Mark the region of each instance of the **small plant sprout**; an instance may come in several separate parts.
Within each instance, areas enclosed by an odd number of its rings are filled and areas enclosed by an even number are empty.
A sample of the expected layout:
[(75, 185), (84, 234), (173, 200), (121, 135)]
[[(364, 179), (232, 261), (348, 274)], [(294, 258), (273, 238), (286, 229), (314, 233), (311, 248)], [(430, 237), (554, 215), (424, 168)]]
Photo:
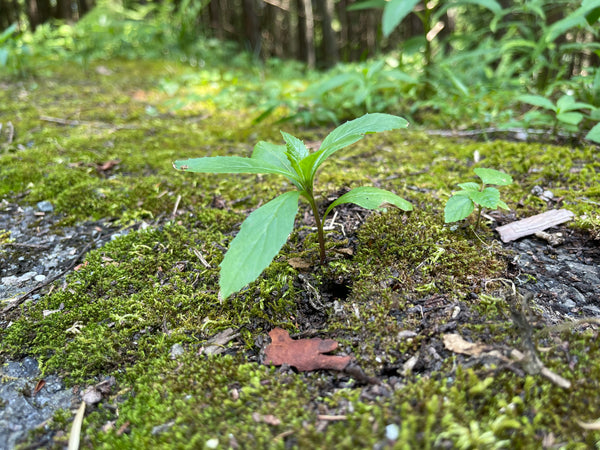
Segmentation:
[(251, 213), (242, 224), (240, 230), (232, 242), (220, 266), (220, 296), (223, 300), (256, 279), (271, 262), (285, 243), (292, 231), (300, 197), (307, 201), (313, 213), (317, 230), (321, 262), (325, 260), (325, 247), (323, 225), (326, 217), (334, 207), (344, 203), (353, 203), (368, 209), (378, 209), (387, 203), (406, 211), (412, 210), (412, 204), (388, 191), (372, 187), (358, 187), (341, 196), (330, 204), (321, 218), (314, 193), (314, 184), (316, 173), (325, 160), (341, 149), (358, 141), (366, 134), (408, 127), (408, 123), (405, 119), (392, 115), (376, 113), (368, 114), (339, 126), (326, 137), (317, 151), (311, 153), (301, 140), (285, 132), (281, 132), (286, 145), (277, 145), (261, 141), (257, 143), (250, 158), (242, 157), (207, 157), (176, 161), (173, 166), (178, 170), (205, 173), (254, 173), (282, 175), (290, 181), (296, 189), (280, 195)]
[(481, 185), (474, 182), (467, 182), (458, 184), (461, 190), (453, 194), (446, 203), (444, 212), (445, 214), (445, 223), (457, 222), (469, 216), (473, 211), (476, 204), (478, 207), (478, 214), (475, 228), (478, 229), (482, 210), (482, 208), (496, 209), (500, 207), (507, 210), (509, 209), (505, 202), (500, 199), (500, 193), (497, 188), (486, 185), (506, 186), (512, 184), (513, 181), (511, 176), (503, 172), (497, 170), (485, 168), (475, 168), (474, 172), (482, 181)]

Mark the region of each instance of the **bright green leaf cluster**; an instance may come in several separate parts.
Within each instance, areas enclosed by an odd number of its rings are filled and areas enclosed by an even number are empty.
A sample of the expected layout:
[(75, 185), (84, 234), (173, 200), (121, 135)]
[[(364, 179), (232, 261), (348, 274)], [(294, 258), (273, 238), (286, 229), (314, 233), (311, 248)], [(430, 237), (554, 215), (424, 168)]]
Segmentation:
[(313, 190), (316, 173), (325, 160), (338, 151), (360, 140), (366, 134), (408, 127), (408, 123), (405, 119), (392, 115), (376, 113), (368, 114), (339, 126), (326, 137), (317, 151), (312, 154), (301, 140), (285, 132), (281, 132), (286, 145), (277, 145), (261, 141), (257, 143), (250, 158), (238, 157), (208, 157), (175, 161), (174, 166), (177, 170), (206, 173), (258, 173), (283, 175), (296, 187), (296, 191), (286, 192), (252, 212), (243, 223), (239, 232), (232, 242), (220, 266), (220, 297), (226, 298), (257, 278), (270, 263), (285, 243), (293, 229), (295, 217), (298, 210), (298, 201), (301, 196), (309, 203), (315, 217), (322, 261), (325, 257), (323, 226), (324, 219), (335, 206), (345, 203), (353, 203), (368, 209), (377, 209), (387, 204), (395, 206), (405, 211), (412, 210), (412, 204), (388, 191), (372, 187), (359, 187), (341, 196), (328, 207), (324, 216), (320, 218)]
[(482, 181), (481, 185), (474, 182), (468, 182), (457, 184), (461, 189), (448, 199), (444, 210), (445, 218), (445, 223), (455, 222), (463, 219), (469, 216), (473, 212), (475, 204), (479, 206), (478, 223), (482, 208), (495, 209), (499, 208), (509, 209), (505, 202), (500, 199), (500, 193), (497, 188), (486, 185), (490, 185), (503, 186), (512, 184), (513, 181), (511, 176), (503, 172), (497, 170), (485, 168), (477, 168), (473, 171)]
[[(576, 101), (572, 96), (564, 95), (557, 100), (556, 104), (546, 97), (538, 95), (522, 95), (518, 99), (525, 103), (542, 108), (554, 114), (554, 118), (547, 117), (548, 122), (552, 123), (553, 120), (564, 124), (576, 126), (582, 121), (585, 115), (577, 110), (586, 109), (595, 110), (594, 106), (590, 104)], [(542, 119), (546, 116), (540, 115), (537, 119)]]

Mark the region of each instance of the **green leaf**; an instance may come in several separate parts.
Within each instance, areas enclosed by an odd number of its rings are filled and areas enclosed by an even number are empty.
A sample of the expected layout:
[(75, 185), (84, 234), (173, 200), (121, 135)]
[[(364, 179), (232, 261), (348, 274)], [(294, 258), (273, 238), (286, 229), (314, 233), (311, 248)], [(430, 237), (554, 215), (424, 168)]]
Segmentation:
[(458, 184), (459, 187), (467, 191), (478, 190), (480, 189), (480, 185), (474, 182), (464, 182), (466, 183), (462, 183)]
[(10, 38), (17, 30), (17, 23), (15, 22), (7, 28), (1, 33), (0, 34), (0, 44), (2, 44)]
[(418, 4), (420, 0), (390, 0), (385, 6), (382, 19), (382, 30), (385, 37), (388, 37), (391, 33), (413, 9)]
[(578, 125), (583, 119), (583, 114), (576, 112), (562, 112), (557, 114), (557, 119), (561, 122), (572, 125)]
[(322, 83), (316, 85), (309, 90), (309, 93), (313, 95), (320, 96), (341, 86), (357, 82), (357, 74), (353, 72), (351, 73), (343, 73), (335, 76), (329, 79), (324, 80)]
[(366, 114), (361, 117), (351, 121), (347, 122), (333, 130), (323, 141), (318, 151), (308, 156), (301, 165), (310, 164), (313, 176), (321, 164), (331, 155), (341, 149), (358, 141), (367, 133), (373, 133), (396, 129), (405, 128), (408, 126), (408, 122), (404, 119), (400, 117), (387, 114), (377, 113)]
[(305, 145), (301, 140), (290, 134), (282, 131), (280, 131), (286, 143), (286, 154), (292, 165), (299, 163), (302, 159), (309, 155), (309, 152)]
[(600, 18), (600, 7), (597, 7), (588, 12), (585, 17), (588, 24), (591, 25), (595, 24)]
[(0, 48), (0, 67), (2, 67), (6, 66), (9, 54), (8, 50), (4, 48)]
[(296, 179), (295, 175), (282, 167), (278, 166), (259, 158), (248, 158), (232, 156), (230, 157), (218, 156), (216, 157), (206, 157), (175, 161), (173, 165), (175, 169), (183, 171), (203, 173), (251, 173), (276, 174), (283, 175), (291, 179)]
[(286, 146), (282, 145), (278, 145), (263, 141), (259, 141), (255, 146), (252, 154), (251, 159), (264, 162), (272, 166), (278, 167), (285, 171), (292, 172), (293, 170), (286, 155)]
[(410, 203), (397, 195), (389, 191), (373, 187), (363, 186), (354, 189), (341, 196), (329, 205), (323, 216), (323, 220), (335, 206), (346, 203), (352, 203), (367, 209), (379, 209), (385, 204), (389, 204), (397, 207), (405, 211), (411, 211), (413, 208)]
[(504, 201), (500, 200), (498, 202), (498, 207), (502, 208), (506, 210), (508, 210), (510, 209), (506, 203)]
[(503, 172), (494, 169), (484, 168), (475, 168), (474, 171), (476, 175), (480, 178), (484, 184), (489, 184), (493, 185), (504, 186), (512, 184), (513, 180), (511, 176)]
[(445, 223), (456, 222), (465, 218), (469, 216), (473, 211), (474, 207), (473, 203), (469, 197), (464, 195), (455, 195), (450, 197), (446, 203), (444, 211)]
[(597, 10), (600, 6), (600, 0), (584, 0), (579, 8), (560, 20), (551, 25), (546, 32), (546, 42), (551, 42), (572, 28), (576, 26), (580, 27), (588, 25), (588, 15), (592, 18), (597, 14)]
[(537, 95), (521, 95), (516, 99), (522, 102), (547, 109), (547, 110), (556, 111), (556, 108), (553, 102), (545, 97)]
[(298, 210), (299, 191), (293, 191), (282, 194), (251, 213), (242, 224), (241, 229), (231, 243), (229, 249), (220, 265), (220, 296), (224, 299), (256, 279), (271, 262), (285, 243), (293, 229), (295, 217)]
[(450, 5), (455, 8), (457, 5), (466, 4), (473, 4), (481, 6), (490, 10), (495, 14), (501, 13), (502, 9), (501, 5), (494, 0), (461, 0)]
[(593, 141), (597, 143), (600, 143), (600, 123), (598, 123), (586, 134), (585, 138), (589, 140)]
[(572, 96), (565, 95), (560, 97), (557, 101), (556, 105), (558, 111), (563, 112), (571, 111), (581, 109), (592, 109), (596, 108), (593, 105), (581, 102), (576, 102)]
[(406, 73), (396, 69), (392, 69), (394, 70), (385, 71), (384, 73), (387, 78), (389, 78), (393, 80), (400, 81), (412, 84), (417, 84), (418, 80), (415, 78), (407, 74)]
[(455, 75), (451, 69), (444, 65), (441, 65), (442, 69), (446, 75), (450, 80), (457, 90), (459, 90), (462, 95), (469, 98), (470, 94), (467, 87), (460, 78)]
[(383, 9), (387, 3), (386, 0), (368, 0), (353, 4), (347, 7), (347, 11), (351, 11), (369, 9)]
[(491, 187), (487, 187), (482, 191), (470, 191), (468, 197), (476, 204), (480, 205), (485, 208), (496, 209), (500, 200), (500, 193), (497, 188)]

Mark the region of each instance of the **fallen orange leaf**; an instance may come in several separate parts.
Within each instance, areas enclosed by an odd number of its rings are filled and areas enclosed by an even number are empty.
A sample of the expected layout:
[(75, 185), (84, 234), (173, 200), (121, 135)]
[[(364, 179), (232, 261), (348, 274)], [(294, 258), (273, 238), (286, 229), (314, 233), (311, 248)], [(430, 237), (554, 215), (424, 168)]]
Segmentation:
[(35, 387), (33, 393), (33, 395), (37, 394), (44, 386), (46, 384), (45, 380), (41, 379), (43, 380), (38, 381), (38, 382)]
[(278, 327), (269, 332), (272, 341), (265, 350), (265, 355), (264, 364), (269, 364), (278, 365), (287, 364), (294, 367), (300, 371), (310, 371), (320, 369), (329, 369), (343, 371), (351, 360), (351, 356), (338, 356), (326, 355), (323, 354), (334, 350), (339, 346), (337, 342), (330, 339), (324, 339), (316, 338), (296, 340), (291, 339), (288, 332)]

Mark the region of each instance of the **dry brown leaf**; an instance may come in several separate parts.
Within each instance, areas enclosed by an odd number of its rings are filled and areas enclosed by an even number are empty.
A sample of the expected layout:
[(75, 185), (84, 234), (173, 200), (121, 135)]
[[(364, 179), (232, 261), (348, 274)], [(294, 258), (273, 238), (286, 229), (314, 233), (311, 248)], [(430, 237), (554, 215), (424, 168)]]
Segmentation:
[(120, 436), (127, 431), (128, 426), (129, 428), (130, 422), (131, 421), (127, 421), (117, 430), (116, 435), (119, 436)]
[(116, 166), (122, 161), (118, 159), (113, 159), (115, 160), (109, 160), (104, 162), (98, 163), (96, 163), (97, 169), (97, 170), (102, 172), (110, 170)]
[(310, 262), (305, 260), (301, 258), (289, 258), (287, 261), (290, 266), (295, 269), (300, 270), (307, 270), (311, 268), (312, 266)]
[(43, 388), (46, 383), (43, 379), (39, 381), (38, 382), (35, 387), (33, 393), (33, 395), (35, 395)]
[(83, 261), (85, 262), (80, 264), (76, 266), (75, 266), (73, 270), (75, 271), (79, 271), (80, 270), (88, 265), (88, 261)]
[(240, 334), (235, 332), (232, 328), (229, 328), (218, 333), (208, 340), (207, 345), (201, 348), (198, 354), (213, 355), (219, 354), (225, 351), (226, 349), (225, 345), (234, 339), (236, 339)]
[(324, 353), (331, 352), (337, 348), (338, 343), (330, 339), (325, 340), (318, 338), (295, 340), (291, 339), (288, 332), (280, 328), (275, 328), (269, 334), (272, 341), (265, 350), (265, 355), (264, 364), (269, 364), (278, 365), (287, 364), (294, 367), (300, 371), (310, 371), (320, 369), (329, 369), (343, 371), (350, 362), (350, 356), (339, 356), (325, 355)]
[(445, 334), (443, 337), (444, 346), (449, 350), (455, 353), (459, 353), (464, 354), (471, 356), (478, 356), (485, 352), (490, 350), (489, 346), (479, 343), (472, 343), (467, 341), (461, 336), (457, 334)]
[(254, 422), (259, 423), (267, 423), (265, 424), (276, 426), (281, 424), (281, 420), (275, 416), (271, 414), (264, 415), (256, 412), (252, 413), (252, 418)]

